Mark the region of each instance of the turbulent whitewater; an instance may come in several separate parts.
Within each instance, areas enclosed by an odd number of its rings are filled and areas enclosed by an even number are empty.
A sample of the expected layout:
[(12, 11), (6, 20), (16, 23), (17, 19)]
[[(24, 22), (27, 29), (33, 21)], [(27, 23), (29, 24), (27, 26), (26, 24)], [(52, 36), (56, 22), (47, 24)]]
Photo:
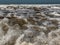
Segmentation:
[(30, 5), (15, 5), (17, 6), (13, 5), (1, 5), (0, 8), (0, 45), (60, 45), (60, 5), (34, 5), (32, 6), (33, 5), (28, 6)]

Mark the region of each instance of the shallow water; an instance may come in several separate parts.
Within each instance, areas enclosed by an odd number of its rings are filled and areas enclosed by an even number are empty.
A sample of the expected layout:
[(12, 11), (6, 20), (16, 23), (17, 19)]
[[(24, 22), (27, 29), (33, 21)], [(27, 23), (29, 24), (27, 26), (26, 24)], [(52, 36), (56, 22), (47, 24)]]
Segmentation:
[(0, 8), (0, 45), (60, 45), (59, 41), (60, 43), (60, 5), (56, 6), (58, 5), (33, 5), (35, 6), (29, 5), (15, 5), (17, 6), (13, 5), (1, 5)]

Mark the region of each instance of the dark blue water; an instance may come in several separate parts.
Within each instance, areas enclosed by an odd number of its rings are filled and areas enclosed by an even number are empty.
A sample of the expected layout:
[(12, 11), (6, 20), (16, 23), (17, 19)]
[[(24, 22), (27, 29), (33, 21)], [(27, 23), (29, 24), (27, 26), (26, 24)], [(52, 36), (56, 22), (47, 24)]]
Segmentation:
[(60, 4), (60, 0), (0, 0), (0, 4)]

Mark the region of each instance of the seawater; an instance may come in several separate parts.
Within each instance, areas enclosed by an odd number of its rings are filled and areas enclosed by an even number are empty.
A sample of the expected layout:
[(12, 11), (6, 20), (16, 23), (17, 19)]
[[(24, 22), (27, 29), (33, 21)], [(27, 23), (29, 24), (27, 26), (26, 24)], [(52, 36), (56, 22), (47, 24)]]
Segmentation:
[(60, 0), (0, 0), (0, 4), (59, 4), (60, 2)]

